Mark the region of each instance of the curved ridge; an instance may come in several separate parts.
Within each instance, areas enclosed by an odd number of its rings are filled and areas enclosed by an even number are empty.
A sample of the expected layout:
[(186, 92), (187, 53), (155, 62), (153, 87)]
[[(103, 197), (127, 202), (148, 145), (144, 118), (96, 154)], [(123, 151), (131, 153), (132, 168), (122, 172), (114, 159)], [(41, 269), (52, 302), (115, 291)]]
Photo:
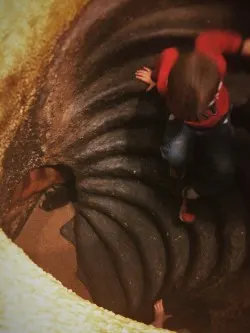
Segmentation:
[(120, 227), (114, 220), (98, 211), (85, 207), (83, 208), (84, 215), (91, 226), (95, 231), (100, 239), (105, 245), (108, 251), (109, 255), (113, 260), (116, 268), (117, 274), (122, 285), (128, 302), (128, 307), (131, 313), (138, 309), (147, 290), (146, 282), (149, 282), (144, 277), (145, 273), (142, 268), (142, 262), (136, 247), (124, 228)]
[(81, 172), (84, 177), (100, 177), (102, 176), (107, 177), (107, 176), (139, 180), (146, 184), (150, 184), (150, 186), (155, 187), (161, 186), (165, 188), (168, 184), (167, 179), (166, 166), (160, 159), (154, 158), (139, 157), (123, 155), (116, 155), (118, 156), (113, 156), (102, 159), (81, 169)]
[[(117, 313), (129, 315), (124, 291), (116, 274), (114, 266), (110, 258), (106, 248), (92, 228), (85, 217), (78, 213), (75, 219), (75, 237), (77, 253), (77, 259), (82, 263), (78, 267), (78, 272), (81, 278), (81, 271), (83, 271), (84, 280), (89, 289), (89, 290), (94, 301), (97, 305), (102, 306)], [(105, 281), (109, 281), (108, 285), (100, 283), (100, 276)], [(87, 270), (83, 268), (87, 266)], [(116, 294), (116, 298), (112, 296)]]
[[(185, 272), (188, 263), (189, 249), (189, 244), (187, 234), (184, 228), (178, 225), (177, 220), (177, 215), (175, 219), (171, 215), (171, 207), (169, 201), (167, 200), (162, 205), (156, 198), (154, 190), (140, 183), (139, 181), (135, 182), (126, 179), (120, 180), (121, 179), (88, 178), (79, 182), (80, 189), (79, 194), (79, 200), (83, 202), (86, 200), (86, 196), (85, 192), (107, 196), (115, 197), (128, 203), (139, 207), (153, 218), (155, 219), (155, 224), (160, 232), (167, 250), (167, 257), (171, 266), (169, 274), (172, 276), (168, 278), (168, 283), (174, 284)], [(171, 200), (170, 197), (165, 198)]]
[[(116, 221), (130, 236), (138, 250), (142, 258), (145, 268), (146, 279), (148, 283), (148, 292), (150, 295), (151, 299), (154, 299), (160, 290), (162, 286), (165, 277), (166, 263), (166, 258), (164, 246), (161, 237), (157, 230), (147, 217), (146, 215), (141, 212), (138, 208), (120, 201), (121, 200), (96, 195), (84, 194), (84, 200), (81, 201), (85, 206), (90, 207), (106, 215)], [(131, 216), (136, 216), (132, 221), (130, 218)], [(82, 208), (82, 209), (84, 213), (84, 208)]]

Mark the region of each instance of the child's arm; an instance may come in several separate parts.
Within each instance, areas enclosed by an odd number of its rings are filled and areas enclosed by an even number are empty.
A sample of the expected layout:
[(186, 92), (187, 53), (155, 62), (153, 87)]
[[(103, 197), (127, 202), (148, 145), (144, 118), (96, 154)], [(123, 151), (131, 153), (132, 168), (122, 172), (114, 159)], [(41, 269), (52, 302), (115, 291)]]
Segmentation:
[(167, 83), (169, 74), (179, 55), (179, 53), (177, 49), (173, 47), (172, 48), (168, 48), (163, 51), (160, 56), (157, 65), (155, 73), (157, 76), (157, 81), (156, 79), (157, 85), (157, 89), (159, 93), (163, 96), (166, 94), (167, 88)]
[(164, 50), (158, 57), (156, 62), (154, 70), (151, 70), (151, 69), (147, 67), (143, 67), (143, 68), (136, 71), (135, 75), (137, 79), (149, 85), (148, 86), (146, 90), (146, 91), (150, 91), (152, 88), (156, 86), (157, 81), (161, 65), (164, 52)]
[(150, 91), (156, 84), (157, 83), (153, 80), (152, 75), (153, 71), (149, 68), (147, 67), (143, 67), (143, 68), (136, 71), (135, 76), (137, 79), (149, 85), (148, 86), (146, 90), (146, 91)]
[(156, 61), (155, 68), (152, 72), (152, 73), (151, 77), (154, 82), (155, 82), (156, 84), (159, 73), (160, 68), (162, 59), (162, 55), (163, 54), (159, 55)]
[(154, 71), (146, 67), (144, 67), (141, 69), (137, 70), (135, 74), (136, 78), (148, 84), (148, 86), (147, 91), (151, 90), (157, 83), (157, 88), (159, 93), (163, 95), (166, 93), (167, 85), (167, 80), (170, 70), (172, 67), (178, 56), (178, 52), (177, 49), (173, 48), (167, 48), (161, 53), (156, 64), (155, 69)]
[(227, 53), (239, 53), (243, 55), (250, 55), (250, 38), (243, 40), (241, 35), (235, 32), (215, 30), (210, 30), (212, 31), (207, 31), (203, 32), (197, 37), (195, 45), (197, 50), (208, 53), (220, 54)]
[(152, 324), (154, 326), (158, 328), (163, 328), (164, 323), (167, 319), (172, 317), (172, 315), (167, 315), (165, 312), (162, 299), (158, 301), (154, 304), (154, 312), (155, 316), (154, 321)]

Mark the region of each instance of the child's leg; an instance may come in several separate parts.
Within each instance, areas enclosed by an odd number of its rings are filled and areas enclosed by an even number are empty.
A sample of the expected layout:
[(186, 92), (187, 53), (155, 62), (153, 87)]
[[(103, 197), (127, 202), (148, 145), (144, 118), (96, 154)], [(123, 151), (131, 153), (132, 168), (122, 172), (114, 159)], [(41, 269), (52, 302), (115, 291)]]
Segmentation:
[(205, 158), (205, 163), (203, 165), (203, 169), (201, 173), (196, 173), (197, 177), (193, 178), (192, 187), (183, 189), (183, 200), (179, 215), (180, 220), (187, 223), (194, 223), (196, 216), (188, 210), (188, 203), (199, 198), (200, 197), (217, 195), (227, 190), (233, 184), (234, 174), (234, 165), (232, 151), (232, 129), (230, 123), (226, 122), (211, 130), (198, 133), (200, 143), (201, 153)]
[[(164, 144), (161, 148), (162, 157), (168, 161), (170, 165), (170, 176), (176, 178), (183, 178), (185, 171), (186, 165), (189, 155), (190, 151), (192, 148), (195, 135), (195, 131), (181, 123), (175, 120), (168, 122), (164, 138)], [(194, 219), (195, 218), (185, 211), (189, 210), (187, 208), (186, 200), (183, 200), (180, 212), (180, 219), (184, 222), (193, 222)]]
[(160, 147), (161, 151), (162, 157), (168, 161), (170, 165), (171, 169), (171, 176), (177, 177), (181, 177), (185, 170), (185, 166), (188, 156), (191, 141), (195, 133), (189, 128), (183, 124), (176, 120), (171, 120), (173, 121), (169, 121), (167, 125), (163, 142), (163, 146)]
[(198, 194), (194, 188), (190, 187), (187, 187), (183, 189), (182, 196), (183, 198), (179, 213), (179, 219), (183, 222), (188, 223), (192, 223), (195, 221), (196, 217), (194, 213), (189, 209), (189, 203), (193, 200), (194, 200), (198, 199), (200, 195)]
[(227, 190), (233, 184), (235, 167), (233, 158), (232, 147), (232, 131), (230, 123), (226, 123), (218, 126), (215, 130), (208, 134), (202, 135), (201, 140), (202, 146), (206, 160), (206, 169), (204, 173), (203, 181), (197, 182), (194, 187), (199, 194), (203, 196), (212, 196), (218, 194)]

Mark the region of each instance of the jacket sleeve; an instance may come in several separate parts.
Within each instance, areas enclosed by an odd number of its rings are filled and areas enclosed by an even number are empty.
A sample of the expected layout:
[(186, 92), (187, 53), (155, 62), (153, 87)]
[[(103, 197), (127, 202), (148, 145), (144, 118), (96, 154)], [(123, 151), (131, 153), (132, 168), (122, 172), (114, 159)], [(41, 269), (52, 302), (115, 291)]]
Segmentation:
[(152, 72), (151, 79), (155, 82), (157, 82), (157, 80), (159, 73), (161, 62), (162, 58), (162, 54), (160, 55), (159, 55), (156, 61), (155, 67), (153, 71)]
[(178, 50), (175, 48), (166, 48), (161, 54), (160, 56), (158, 65), (156, 70), (157, 76), (157, 80), (155, 81), (157, 84), (157, 89), (160, 94), (164, 96), (166, 94), (168, 77), (171, 70), (178, 57)]
[(243, 44), (243, 40), (240, 34), (234, 32), (228, 31), (213, 30), (209, 31), (202, 32), (197, 38), (195, 44), (196, 50), (204, 52), (217, 54), (230, 53), (238, 53), (241, 51)]

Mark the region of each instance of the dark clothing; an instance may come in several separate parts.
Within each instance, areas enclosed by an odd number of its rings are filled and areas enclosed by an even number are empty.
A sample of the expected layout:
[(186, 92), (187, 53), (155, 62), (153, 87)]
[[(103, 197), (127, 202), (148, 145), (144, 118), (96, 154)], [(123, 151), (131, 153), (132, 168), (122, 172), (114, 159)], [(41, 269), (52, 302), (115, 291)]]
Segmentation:
[(232, 184), (234, 172), (234, 166), (232, 150), (232, 137), (233, 131), (230, 120), (230, 116), (227, 116), (221, 123), (210, 129), (197, 130), (192, 127), (174, 120), (168, 122), (164, 139), (164, 143), (161, 148), (161, 152), (164, 159), (168, 160), (170, 166), (180, 170), (188, 164), (192, 167), (192, 162), (195, 161), (193, 165), (194, 169), (194, 175), (191, 185), (199, 195), (204, 196), (218, 194)]

